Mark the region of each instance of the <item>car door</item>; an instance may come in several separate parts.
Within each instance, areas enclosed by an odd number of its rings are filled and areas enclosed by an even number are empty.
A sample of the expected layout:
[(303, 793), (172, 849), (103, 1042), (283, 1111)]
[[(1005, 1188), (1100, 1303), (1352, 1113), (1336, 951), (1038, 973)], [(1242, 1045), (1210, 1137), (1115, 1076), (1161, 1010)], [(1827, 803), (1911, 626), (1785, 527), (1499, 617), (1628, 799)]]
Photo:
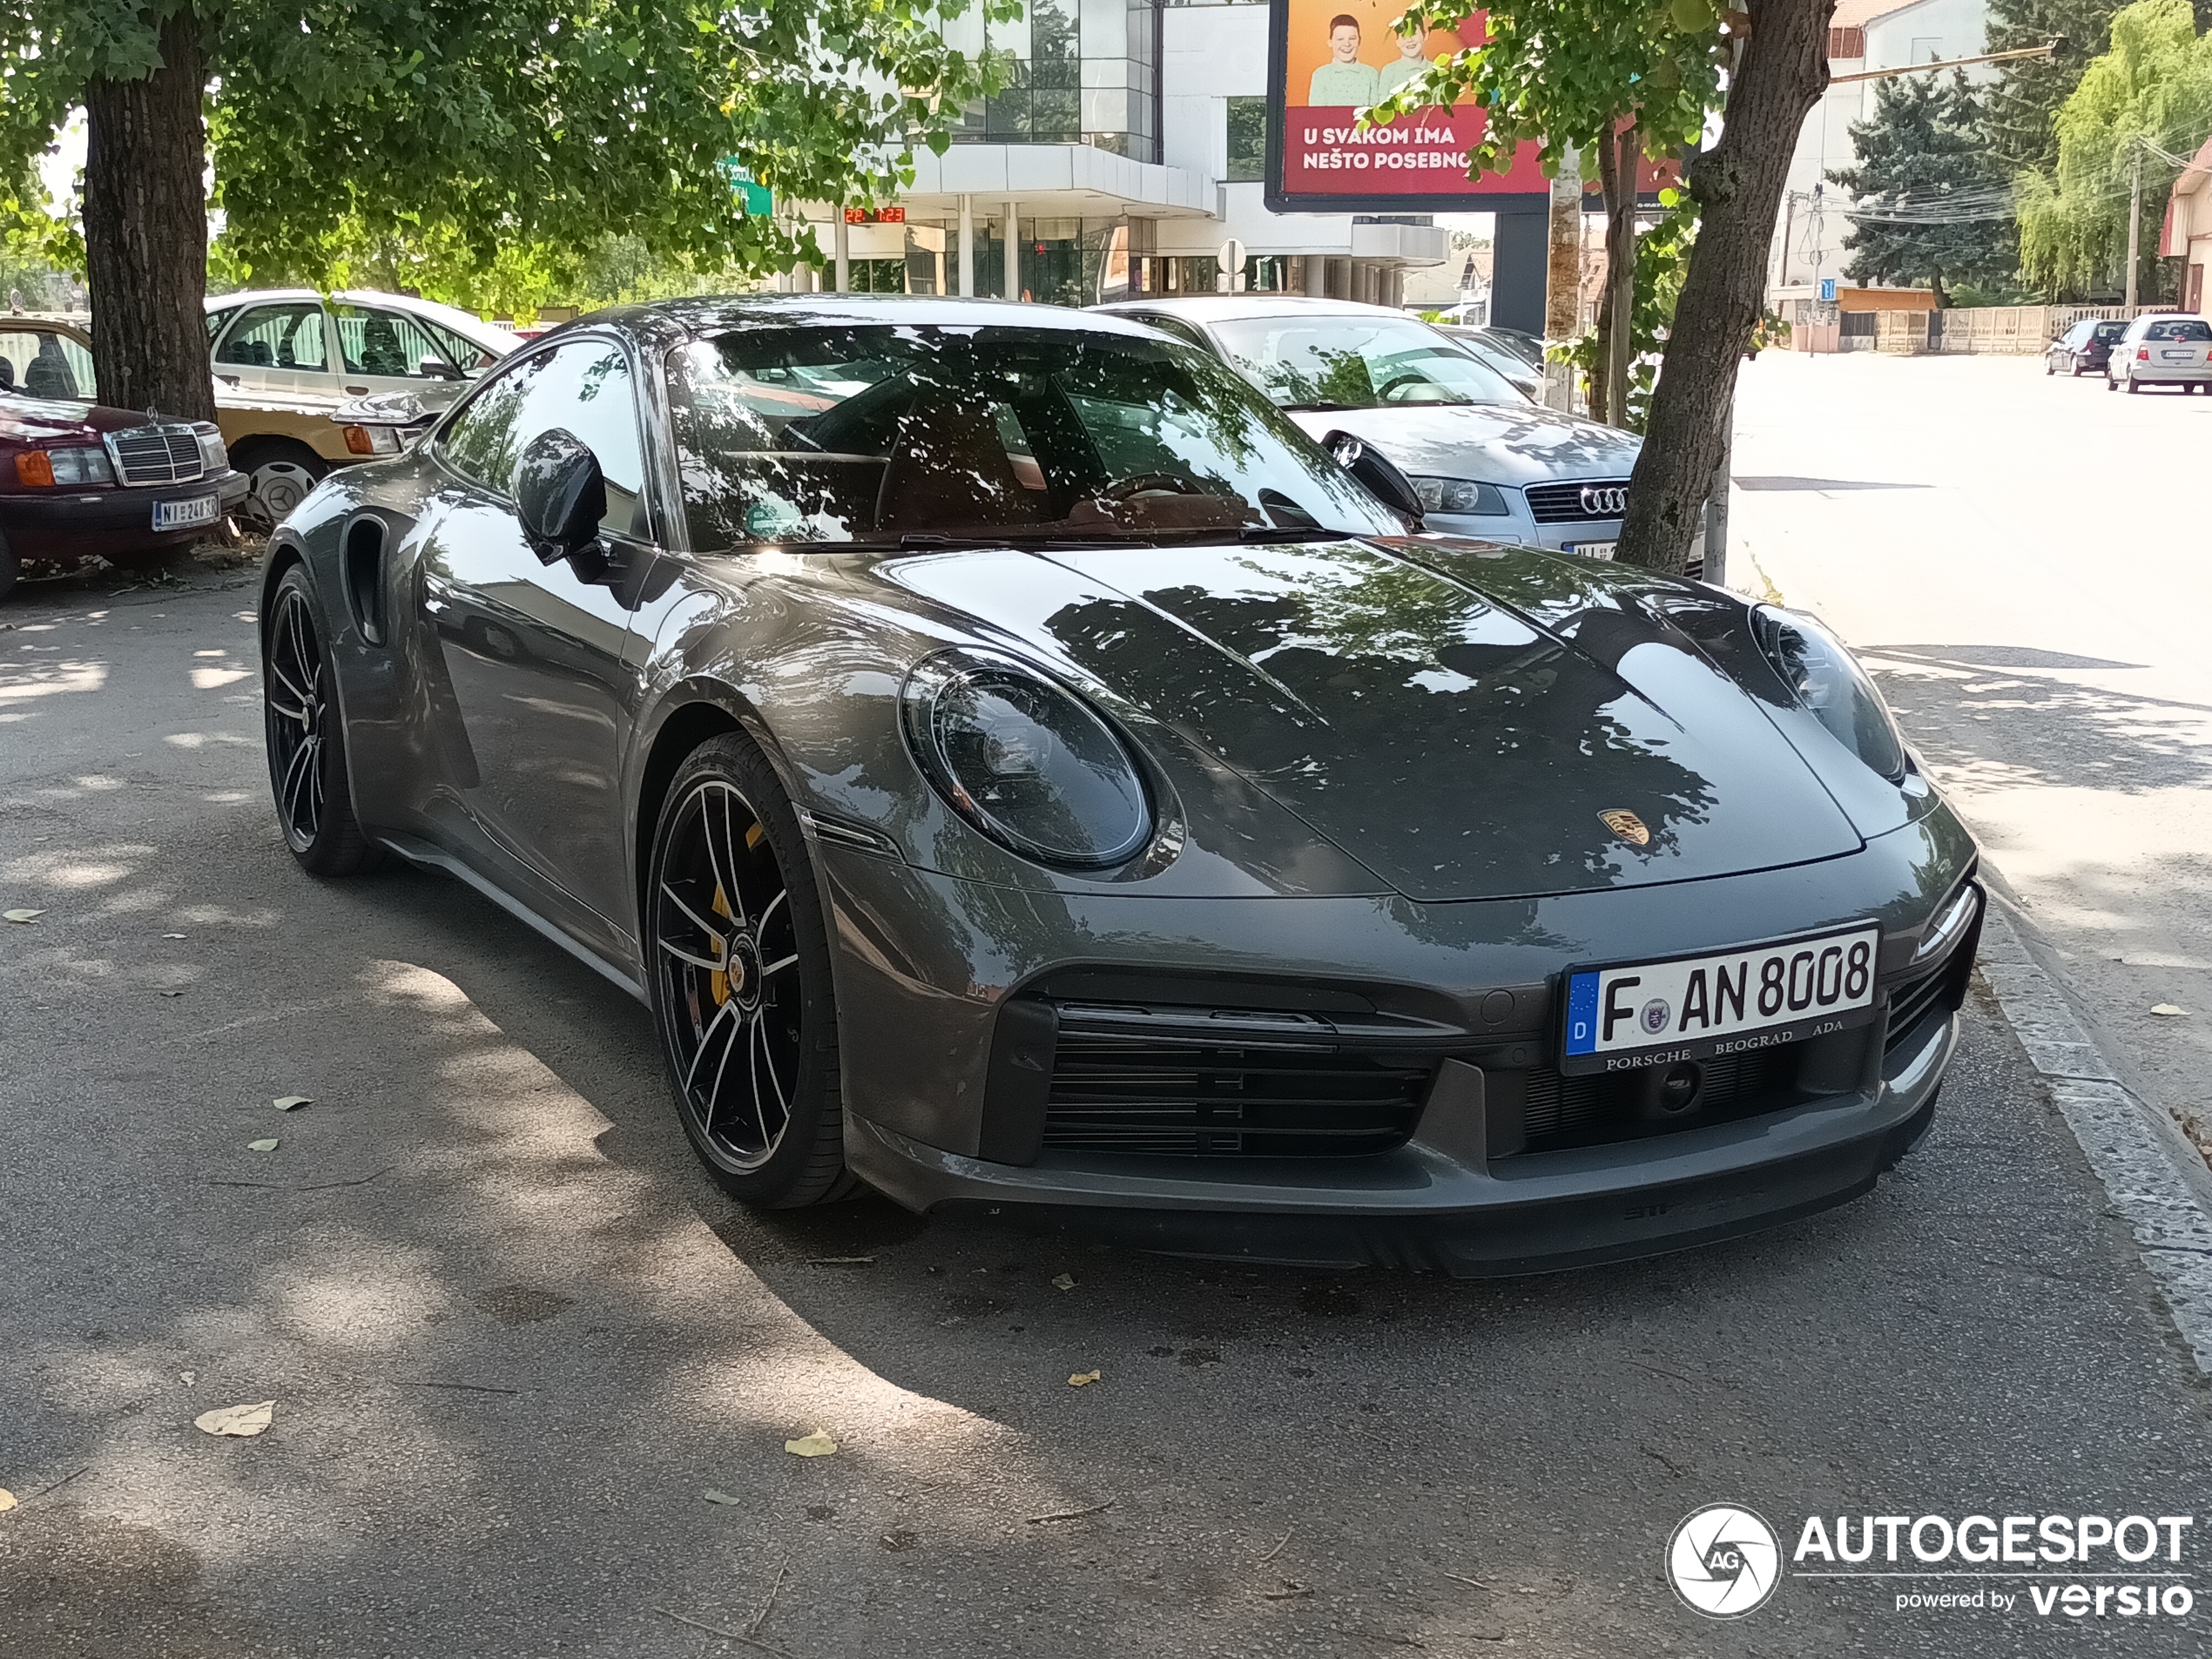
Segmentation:
[(341, 383), (334, 370), (328, 320), (319, 300), (296, 300), (253, 305), (238, 314), (219, 338), (213, 351), (213, 368), (218, 380), (248, 391), (331, 396), (338, 394)]
[(466, 368), (482, 360), (479, 351), (465, 363), (455, 361), (457, 352), (444, 331), (428, 327), (420, 319), (395, 308), (365, 306), (341, 301), (333, 304), (331, 313), (338, 334), (347, 391), (418, 390), (463, 381)]
[[(619, 959), (629, 953), (631, 904), (626, 870), (620, 776), (638, 691), (631, 615), (657, 556), (645, 489), (636, 377), (621, 344), (610, 338), (584, 335), (513, 362), (487, 381), (434, 440), (432, 452), (450, 482), (437, 493), (422, 543), (415, 601), (436, 651), (464, 752), (448, 757), (448, 782), (488, 842), (578, 909), (566, 920), (596, 948)], [(607, 484), (600, 556), (544, 563), (525, 539), (510, 494), (516, 465), (533, 439), (556, 427), (573, 433), (597, 455)]]

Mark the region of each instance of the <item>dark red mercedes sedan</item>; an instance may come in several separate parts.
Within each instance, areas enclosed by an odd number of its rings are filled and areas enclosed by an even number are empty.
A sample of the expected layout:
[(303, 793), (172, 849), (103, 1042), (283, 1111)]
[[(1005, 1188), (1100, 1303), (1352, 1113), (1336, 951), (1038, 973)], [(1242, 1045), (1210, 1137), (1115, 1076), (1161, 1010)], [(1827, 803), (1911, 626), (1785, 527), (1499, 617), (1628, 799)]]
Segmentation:
[(231, 468), (221, 434), (212, 423), (177, 421), (64, 397), (29, 397), (0, 385), (0, 597), (12, 589), (24, 563), (95, 554), (118, 563), (167, 552), (204, 534), (236, 508), (247, 492), (248, 480)]

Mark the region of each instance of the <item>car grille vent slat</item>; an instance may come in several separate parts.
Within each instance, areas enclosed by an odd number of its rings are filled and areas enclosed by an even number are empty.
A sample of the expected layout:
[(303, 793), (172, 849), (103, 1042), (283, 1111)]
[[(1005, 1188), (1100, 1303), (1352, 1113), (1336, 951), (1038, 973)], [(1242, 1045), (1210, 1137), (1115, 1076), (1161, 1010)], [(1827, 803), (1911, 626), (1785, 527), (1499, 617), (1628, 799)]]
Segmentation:
[(1629, 482), (1625, 479), (1545, 482), (1526, 486), (1524, 492), (1534, 521), (1540, 524), (1604, 521), (1619, 518), (1624, 509), (1623, 497)]
[(1387, 1151), (1410, 1137), (1433, 1072), (1433, 1063), (1366, 1054), (1176, 1042), (1159, 1037), (1103, 1035), (1062, 1031), (1057, 1045), (1045, 1121), (1046, 1149), (1147, 1154), (1338, 1157)]
[(204, 469), (198, 435), (191, 424), (166, 423), (127, 428), (108, 435), (108, 443), (120, 483), (129, 486), (157, 485), (193, 481), (200, 477)]
[(1895, 990), (1891, 995), (1885, 1047), (1892, 1050), (1913, 1032), (1926, 1015), (1942, 998), (1951, 975), (1939, 969)]

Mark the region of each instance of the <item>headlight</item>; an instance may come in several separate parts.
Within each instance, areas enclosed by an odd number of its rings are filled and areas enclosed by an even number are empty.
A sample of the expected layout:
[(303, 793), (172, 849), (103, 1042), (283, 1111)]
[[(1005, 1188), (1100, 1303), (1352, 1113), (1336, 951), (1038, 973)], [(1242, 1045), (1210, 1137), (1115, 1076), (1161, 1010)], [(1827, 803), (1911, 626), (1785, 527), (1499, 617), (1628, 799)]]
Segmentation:
[(105, 448), (95, 446), (77, 446), (25, 450), (16, 455), (17, 482), (28, 487), (64, 487), (111, 483), (114, 476)]
[(925, 774), (950, 806), (981, 833), (1021, 855), (1048, 865), (1091, 869), (1121, 863), (1143, 846), (1151, 833), (1152, 813), (1141, 774), (1123, 741), (1103, 718), (1076, 697), (1013, 660), (978, 652), (948, 652), (920, 664), (908, 679), (903, 704), (907, 738)]
[(194, 428), (199, 449), (203, 472), (218, 474), (229, 470), (229, 462), (226, 447), (219, 428), (206, 424), (196, 424)]
[(1795, 697), (1841, 743), (1872, 770), (1893, 781), (1902, 780), (1907, 768), (1904, 744), (1880, 693), (1841, 642), (1811, 617), (1770, 606), (1754, 606), (1750, 617), (1754, 636), (1764, 655)]
[(1507, 516), (1510, 510), (1501, 490), (1495, 485), (1480, 482), (1418, 475), (1410, 480), (1426, 511), (1484, 516)]

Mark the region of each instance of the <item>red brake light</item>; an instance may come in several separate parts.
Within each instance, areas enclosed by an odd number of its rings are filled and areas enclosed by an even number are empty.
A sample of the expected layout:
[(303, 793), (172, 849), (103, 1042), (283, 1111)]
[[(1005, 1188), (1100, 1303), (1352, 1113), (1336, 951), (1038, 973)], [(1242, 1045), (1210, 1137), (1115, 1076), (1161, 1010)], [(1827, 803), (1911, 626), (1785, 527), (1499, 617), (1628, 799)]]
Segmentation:
[(18, 482), (25, 487), (51, 487), (56, 481), (50, 456), (44, 450), (26, 450), (17, 454), (15, 463)]
[(2148, 361), (2149, 354), (2147, 347), (2139, 347), (2135, 354), (2138, 361)]

